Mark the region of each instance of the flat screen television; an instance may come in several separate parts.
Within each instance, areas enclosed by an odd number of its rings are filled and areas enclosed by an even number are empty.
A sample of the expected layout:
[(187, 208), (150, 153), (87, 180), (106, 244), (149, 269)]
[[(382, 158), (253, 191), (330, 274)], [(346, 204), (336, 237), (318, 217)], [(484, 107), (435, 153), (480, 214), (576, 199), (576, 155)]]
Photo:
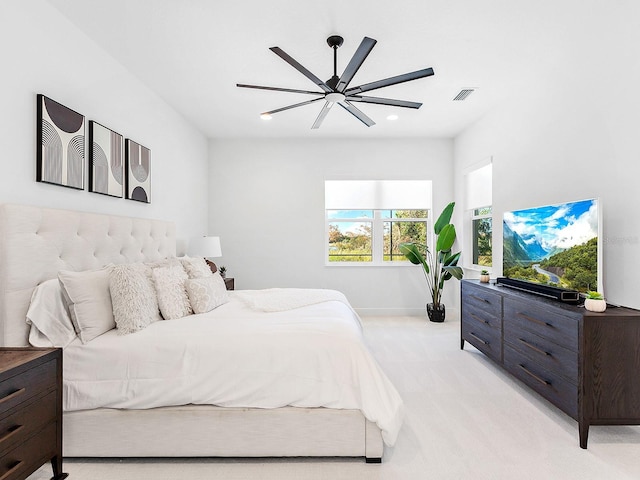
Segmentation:
[(584, 292), (595, 289), (603, 294), (601, 268), (602, 264), (599, 237), (601, 237), (601, 215), (597, 199), (585, 200), (513, 211), (505, 212), (503, 218), (503, 275), (508, 278)]

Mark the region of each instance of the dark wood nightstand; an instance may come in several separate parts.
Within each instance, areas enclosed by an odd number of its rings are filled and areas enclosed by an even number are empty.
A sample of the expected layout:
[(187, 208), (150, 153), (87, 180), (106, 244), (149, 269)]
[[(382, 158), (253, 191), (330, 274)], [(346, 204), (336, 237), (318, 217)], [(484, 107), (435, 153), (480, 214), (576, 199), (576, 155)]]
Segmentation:
[(52, 480), (62, 480), (69, 475), (62, 472), (62, 350), (51, 348), (0, 348), (0, 480), (23, 480), (47, 462), (51, 461), (53, 472)]
[(227, 290), (234, 290), (234, 278), (224, 278), (225, 283)]

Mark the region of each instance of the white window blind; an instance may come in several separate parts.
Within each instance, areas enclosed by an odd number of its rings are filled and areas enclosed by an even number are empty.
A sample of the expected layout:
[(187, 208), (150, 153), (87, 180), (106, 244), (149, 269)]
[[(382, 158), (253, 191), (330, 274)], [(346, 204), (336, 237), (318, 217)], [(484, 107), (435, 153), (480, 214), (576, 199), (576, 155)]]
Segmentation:
[(325, 185), (325, 210), (390, 209), (431, 209), (432, 182), (428, 180), (326, 180)]
[(465, 191), (466, 195), (465, 202), (465, 210), (469, 210), (492, 205), (492, 163), (486, 165), (470, 172), (465, 177)]

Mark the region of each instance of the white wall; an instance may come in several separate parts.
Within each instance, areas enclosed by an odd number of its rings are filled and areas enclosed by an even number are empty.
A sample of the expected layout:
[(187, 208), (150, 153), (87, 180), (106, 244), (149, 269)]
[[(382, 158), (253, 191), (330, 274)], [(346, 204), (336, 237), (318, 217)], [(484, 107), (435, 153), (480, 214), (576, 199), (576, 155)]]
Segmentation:
[(471, 164), (493, 155), (494, 256), (494, 272), (501, 273), (502, 255), (502, 216), (504, 211), (567, 201), (599, 197), (603, 208), (604, 234), (601, 244), (604, 250), (604, 292), (610, 302), (640, 308), (636, 274), (640, 269), (640, 216), (636, 210), (640, 205), (640, 145), (638, 133), (640, 126), (640, 66), (640, 32), (630, 18), (634, 18), (626, 8), (612, 8), (603, 4), (602, 11), (593, 14), (592, 25), (585, 25), (585, 37), (568, 39), (554, 52), (559, 60), (549, 67), (538, 68), (533, 88), (520, 90), (518, 98), (512, 98), (454, 140), (456, 199), (462, 200), (462, 172)]
[[(414, 176), (433, 180), (433, 207), (438, 213), (453, 197), (452, 140), (417, 140), (413, 139), (381, 140), (314, 139), (308, 140), (212, 140), (210, 144), (210, 182), (209, 233), (221, 235), (223, 257), (218, 263), (228, 267), (229, 275), (235, 278), (237, 288), (247, 289), (277, 287), (335, 288), (344, 292), (355, 308), (364, 313), (401, 313), (423, 314), (428, 298), (424, 279), (419, 267), (368, 267), (325, 266), (324, 219), (324, 180), (343, 177), (371, 179), (405, 179)], [(455, 279), (446, 284), (444, 300), (454, 318), (457, 303)]]
[[(43, 0), (10, 0), (0, 3), (0, 43), (2, 47), (2, 65), (0, 77), (0, 144), (2, 151), (0, 162), (0, 202), (18, 203), (112, 214), (176, 221), (179, 251), (184, 249), (184, 239), (206, 232), (208, 147), (206, 138), (57, 11)], [(41, 93), (86, 116), (88, 136), (88, 120), (95, 120), (117, 132), (150, 148), (152, 152), (152, 166), (151, 205), (89, 193), (87, 187), (82, 191), (36, 182), (36, 96)]]

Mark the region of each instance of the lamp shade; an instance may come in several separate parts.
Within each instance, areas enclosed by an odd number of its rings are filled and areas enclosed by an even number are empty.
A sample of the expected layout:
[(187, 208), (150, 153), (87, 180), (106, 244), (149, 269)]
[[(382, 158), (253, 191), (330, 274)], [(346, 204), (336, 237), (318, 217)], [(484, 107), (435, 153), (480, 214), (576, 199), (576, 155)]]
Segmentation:
[(213, 258), (222, 256), (220, 237), (216, 236), (204, 236), (204, 237), (191, 238), (189, 245), (188, 252), (190, 256), (198, 256), (206, 258)]

